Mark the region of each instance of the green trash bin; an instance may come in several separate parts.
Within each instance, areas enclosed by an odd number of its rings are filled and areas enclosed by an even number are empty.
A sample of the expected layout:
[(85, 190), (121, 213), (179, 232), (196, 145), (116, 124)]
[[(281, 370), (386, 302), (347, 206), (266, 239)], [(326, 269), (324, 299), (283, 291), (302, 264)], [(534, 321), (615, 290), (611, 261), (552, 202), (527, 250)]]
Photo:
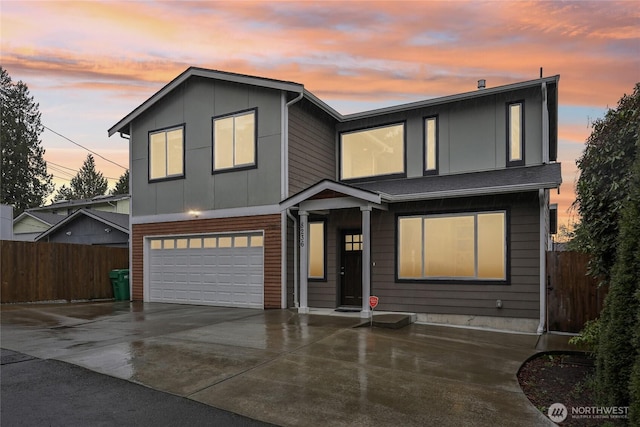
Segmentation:
[(129, 269), (115, 269), (117, 270), (112, 270), (109, 274), (110, 279), (112, 284), (114, 295), (116, 301), (130, 301), (129, 282)]

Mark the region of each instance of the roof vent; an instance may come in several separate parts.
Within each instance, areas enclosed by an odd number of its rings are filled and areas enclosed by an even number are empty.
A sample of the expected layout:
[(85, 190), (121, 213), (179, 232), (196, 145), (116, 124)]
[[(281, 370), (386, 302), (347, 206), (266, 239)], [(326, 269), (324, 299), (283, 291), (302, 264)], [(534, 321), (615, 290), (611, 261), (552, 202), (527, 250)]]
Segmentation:
[(479, 82), (478, 83), (477, 88), (480, 89), (484, 89), (486, 86), (486, 81), (485, 79), (481, 79), (477, 81)]

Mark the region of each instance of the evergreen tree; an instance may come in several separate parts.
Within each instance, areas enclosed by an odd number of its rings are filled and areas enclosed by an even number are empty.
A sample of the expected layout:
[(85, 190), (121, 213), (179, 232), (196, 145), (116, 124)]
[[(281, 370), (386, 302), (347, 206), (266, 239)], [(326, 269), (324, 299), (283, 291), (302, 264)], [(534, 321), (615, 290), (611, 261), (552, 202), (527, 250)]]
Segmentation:
[(603, 119), (596, 120), (593, 125), (593, 130), (586, 142), (585, 150), (577, 162), (580, 173), (576, 188), (576, 201), (574, 205), (577, 209), (581, 219), (575, 230), (575, 238), (570, 247), (590, 254), (592, 258), (590, 267), (592, 276), (601, 277), (605, 284), (609, 282), (616, 254), (618, 230), (623, 203), (628, 197), (631, 190), (629, 176), (635, 156), (637, 139), (640, 132), (640, 83), (636, 83), (633, 95), (624, 95), (619, 101), (617, 107), (608, 111)]
[[(632, 372), (636, 363), (636, 371), (640, 369), (640, 324), (639, 320), (640, 302), (637, 298), (640, 291), (640, 150), (636, 150), (635, 162), (629, 178), (630, 195), (624, 200), (617, 242), (618, 248), (610, 285), (600, 320), (600, 333), (597, 351), (597, 385), (601, 402), (608, 406), (631, 406), (631, 416), (640, 422), (640, 396), (637, 389), (638, 384), (632, 380)], [(636, 141), (640, 149), (640, 140)]]
[(108, 182), (101, 172), (96, 171), (94, 157), (89, 153), (78, 174), (71, 179), (70, 187), (62, 186), (54, 198), (54, 200), (71, 200), (88, 199), (107, 193)]
[(123, 195), (129, 194), (129, 170), (127, 169), (120, 177), (116, 184), (114, 189), (111, 192), (112, 196), (113, 195), (125, 194)]
[(15, 217), (27, 209), (43, 205), (46, 198), (53, 190), (52, 175), (47, 173), (47, 165), (43, 158), (45, 151), (41, 145), (40, 136), (44, 129), (41, 123), (41, 115), (39, 111), (39, 104), (35, 103), (26, 84), (21, 81), (14, 83), (5, 69), (0, 66), (0, 113), (1, 117), (0, 130), (1, 160), (0, 203), (13, 205)]

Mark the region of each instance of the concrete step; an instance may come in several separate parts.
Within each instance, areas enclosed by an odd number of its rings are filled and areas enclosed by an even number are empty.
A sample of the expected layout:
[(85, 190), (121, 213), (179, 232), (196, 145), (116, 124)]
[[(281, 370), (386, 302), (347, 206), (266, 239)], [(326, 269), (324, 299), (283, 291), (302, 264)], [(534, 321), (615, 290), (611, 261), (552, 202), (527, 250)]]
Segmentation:
[(413, 314), (398, 313), (382, 314), (373, 314), (373, 321), (365, 321), (358, 326), (370, 326), (371, 324), (375, 327), (394, 329), (399, 329), (404, 327), (416, 321), (416, 316)]

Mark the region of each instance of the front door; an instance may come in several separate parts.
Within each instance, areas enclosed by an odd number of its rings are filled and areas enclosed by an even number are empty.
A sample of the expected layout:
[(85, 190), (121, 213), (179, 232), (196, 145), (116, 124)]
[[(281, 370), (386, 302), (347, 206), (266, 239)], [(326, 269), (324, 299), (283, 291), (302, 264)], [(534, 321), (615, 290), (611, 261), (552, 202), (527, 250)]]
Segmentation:
[(362, 306), (362, 255), (363, 243), (361, 230), (343, 230), (341, 233), (341, 254), (340, 277), (340, 284), (341, 288), (340, 293), (341, 297), (340, 304), (343, 306)]

